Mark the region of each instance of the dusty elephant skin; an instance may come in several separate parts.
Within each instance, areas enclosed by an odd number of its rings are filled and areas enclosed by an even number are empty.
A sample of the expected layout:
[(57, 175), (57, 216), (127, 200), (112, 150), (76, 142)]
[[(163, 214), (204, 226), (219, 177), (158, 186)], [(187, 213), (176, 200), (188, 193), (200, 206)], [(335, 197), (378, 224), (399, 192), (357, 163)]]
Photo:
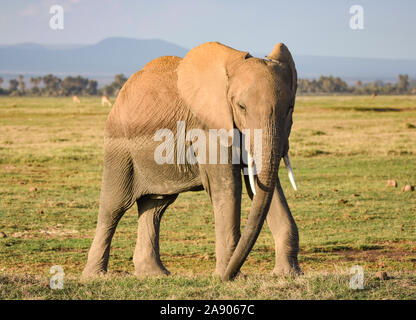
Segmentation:
[[(292, 216), (278, 178), (278, 169), (282, 157), (287, 156), (297, 84), (296, 69), (291, 55), (285, 44), (278, 44), (266, 59), (255, 58), (246, 52), (239, 51), (216, 42), (209, 42), (192, 49), (183, 59), (169, 56), (157, 58), (133, 75), (123, 87), (108, 117), (105, 130), (104, 168), (96, 232), (82, 277), (96, 276), (107, 271), (111, 241), (117, 225), (124, 213), (136, 202), (138, 207), (138, 236), (133, 259), (137, 275), (157, 275), (168, 274), (159, 257), (159, 225), (165, 209), (176, 200), (178, 193), (205, 189), (210, 196), (214, 211), (216, 239), (216, 273), (224, 280), (229, 280), (236, 276), (255, 242), (266, 219), (275, 240), (276, 260), (274, 274), (300, 273), (297, 259), (298, 249), (298, 230)], [(178, 138), (177, 121), (184, 121), (187, 129), (198, 128), (206, 132), (210, 129), (262, 130), (262, 170), (254, 177), (243, 176), (252, 202), (247, 224), (240, 236), (241, 182), (242, 170), (247, 166), (243, 163), (215, 164), (157, 164), (154, 158), (155, 150), (160, 143), (154, 140), (155, 132), (162, 128), (170, 129)], [(253, 144), (247, 147), (249, 154), (253, 151)]]

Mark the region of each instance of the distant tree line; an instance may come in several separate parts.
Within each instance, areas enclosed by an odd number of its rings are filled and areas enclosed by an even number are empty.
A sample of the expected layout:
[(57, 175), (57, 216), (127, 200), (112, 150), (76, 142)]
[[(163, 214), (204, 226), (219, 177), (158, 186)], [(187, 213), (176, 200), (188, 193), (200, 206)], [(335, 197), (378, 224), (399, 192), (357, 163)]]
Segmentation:
[(399, 74), (397, 82), (393, 84), (391, 83), (386, 83), (380, 80), (363, 84), (363, 81), (357, 81), (354, 85), (350, 86), (343, 80), (338, 77), (328, 76), (322, 76), (317, 79), (299, 79), (298, 84), (298, 92), (305, 94), (339, 93), (361, 95), (384, 94), (388, 95), (395, 94), (416, 94), (416, 81), (409, 81), (408, 75)]
[(0, 77), (0, 95), (19, 96), (72, 96), (76, 95), (83, 96), (89, 96), (100, 95), (113, 96), (118, 94), (118, 92), (127, 80), (127, 78), (122, 74), (115, 75), (114, 80), (111, 84), (105, 86), (101, 89), (98, 89), (98, 82), (81, 76), (68, 76), (63, 79), (60, 78), (51, 74), (43, 76), (29, 78), (30, 88), (26, 86), (26, 83), (23, 75), (19, 75), (17, 79), (10, 79), (8, 88), (3, 88), (3, 84), (4, 80)]
[[(13, 79), (9, 80), (8, 88), (3, 88), (3, 80), (0, 76), (0, 95), (21, 96), (27, 95), (32, 96), (76, 96), (97, 95), (116, 96), (121, 88), (128, 79), (122, 74), (115, 75), (113, 82), (99, 89), (97, 81), (79, 76), (68, 76), (62, 79), (51, 74), (43, 76), (29, 78), (30, 87), (27, 87), (23, 75), (19, 75), (17, 79)], [(343, 94), (363, 95), (382, 94), (390, 95), (393, 94), (416, 94), (416, 80), (410, 81), (408, 75), (399, 74), (397, 83), (386, 83), (382, 81), (377, 81), (366, 83), (358, 81), (353, 85), (348, 85), (345, 81), (338, 77), (328, 76), (321, 76), (317, 79), (298, 79), (298, 93), (303, 94), (332, 94), (336, 93)]]

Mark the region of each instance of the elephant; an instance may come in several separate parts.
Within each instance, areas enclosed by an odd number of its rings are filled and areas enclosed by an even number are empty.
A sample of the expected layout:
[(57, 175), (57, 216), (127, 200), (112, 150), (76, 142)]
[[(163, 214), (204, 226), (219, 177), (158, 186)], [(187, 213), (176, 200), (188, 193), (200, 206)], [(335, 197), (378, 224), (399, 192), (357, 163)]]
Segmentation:
[[(118, 223), (126, 210), (137, 203), (138, 213), (138, 235), (133, 257), (135, 275), (169, 275), (168, 271), (161, 262), (159, 250), (159, 231), (161, 219), (166, 209), (183, 192), (205, 190), (209, 196), (214, 210), (216, 267), (213, 273), (225, 281), (235, 278), (255, 243), (265, 220), (272, 232), (275, 244), (275, 264), (273, 274), (301, 274), (298, 262), (299, 240), (298, 230), (291, 213), (279, 180), (278, 171), (282, 157), (289, 170), (290, 178), (294, 185), (293, 175), (288, 155), (290, 134), (297, 86), (297, 73), (291, 53), (283, 43), (277, 44), (270, 55), (264, 59), (251, 56), (248, 52), (237, 50), (217, 42), (206, 42), (190, 50), (184, 57), (164, 56), (151, 61), (129, 78), (121, 90), (106, 121), (104, 137), (104, 166), (97, 224), (94, 238), (82, 276), (89, 277), (107, 273), (111, 241)], [(155, 131), (165, 127), (173, 132), (175, 146), (179, 136), (178, 122), (186, 123), (186, 128), (197, 128), (207, 133), (213, 129), (253, 133), (254, 129), (262, 129), (261, 143), (262, 151), (260, 159), (255, 159), (252, 141), (246, 146), (248, 161), (220, 163), (173, 163), (156, 164), (154, 154), (160, 142), (155, 141)], [(241, 202), (243, 180), (252, 202), (246, 225), (241, 234), (240, 229)], [(261, 161), (261, 171), (252, 171)], [(224, 148), (232, 148), (228, 140)]]

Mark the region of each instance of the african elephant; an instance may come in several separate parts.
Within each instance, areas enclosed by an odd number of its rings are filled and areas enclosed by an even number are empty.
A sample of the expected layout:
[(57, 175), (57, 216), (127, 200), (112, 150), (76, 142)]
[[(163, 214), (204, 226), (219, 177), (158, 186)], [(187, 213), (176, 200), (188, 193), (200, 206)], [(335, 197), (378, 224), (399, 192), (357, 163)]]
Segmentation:
[[(165, 56), (153, 60), (129, 79), (121, 90), (106, 122), (104, 145), (104, 166), (97, 227), (83, 276), (87, 277), (106, 272), (109, 258), (110, 244), (117, 225), (124, 213), (136, 202), (138, 207), (138, 236), (133, 258), (136, 274), (168, 274), (160, 259), (159, 250), (159, 226), (163, 213), (181, 192), (206, 190), (212, 202), (215, 221), (216, 243), (216, 273), (224, 280), (229, 280), (236, 276), (258, 237), (266, 217), (275, 241), (275, 274), (300, 272), (297, 259), (298, 249), (298, 231), (285, 198), (278, 176), (278, 170), (282, 157), (289, 168), (288, 150), (297, 83), (297, 74), (291, 54), (284, 44), (277, 44), (267, 59), (254, 58), (247, 52), (242, 52), (216, 42), (207, 42), (190, 50), (184, 58)], [(167, 128), (174, 133), (174, 146), (179, 140), (179, 122), (185, 123), (187, 128), (198, 128), (208, 133), (210, 129), (247, 130), (251, 135), (254, 129), (262, 129), (261, 143), (262, 147), (261, 159), (254, 159), (252, 142), (247, 146), (248, 160), (235, 163), (174, 163), (156, 164), (154, 154), (160, 142), (155, 141), (155, 133), (161, 128)], [(242, 184), (242, 172), (246, 168), (244, 179), (252, 203), (244, 233), (240, 234), (240, 223)], [(261, 171), (254, 172), (255, 161), (261, 161)], [(232, 148), (228, 141), (225, 148)]]

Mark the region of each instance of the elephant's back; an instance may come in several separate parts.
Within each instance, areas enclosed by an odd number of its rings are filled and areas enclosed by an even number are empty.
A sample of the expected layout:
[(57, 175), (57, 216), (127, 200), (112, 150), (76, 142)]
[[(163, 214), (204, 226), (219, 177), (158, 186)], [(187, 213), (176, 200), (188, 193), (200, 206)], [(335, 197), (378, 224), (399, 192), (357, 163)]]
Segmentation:
[(148, 63), (141, 69), (146, 71), (161, 72), (166, 72), (175, 71), (179, 64), (182, 59), (182, 58), (175, 56), (162, 56), (148, 62)]
[(149, 135), (153, 136), (158, 129), (166, 128), (171, 130), (176, 129), (176, 121), (185, 120), (190, 116), (178, 94), (176, 68), (181, 59), (180, 57), (167, 56), (155, 59), (150, 62), (142, 69), (130, 77), (121, 90), (107, 120), (105, 136), (110, 137), (123, 137), (132, 138), (140, 136)]

